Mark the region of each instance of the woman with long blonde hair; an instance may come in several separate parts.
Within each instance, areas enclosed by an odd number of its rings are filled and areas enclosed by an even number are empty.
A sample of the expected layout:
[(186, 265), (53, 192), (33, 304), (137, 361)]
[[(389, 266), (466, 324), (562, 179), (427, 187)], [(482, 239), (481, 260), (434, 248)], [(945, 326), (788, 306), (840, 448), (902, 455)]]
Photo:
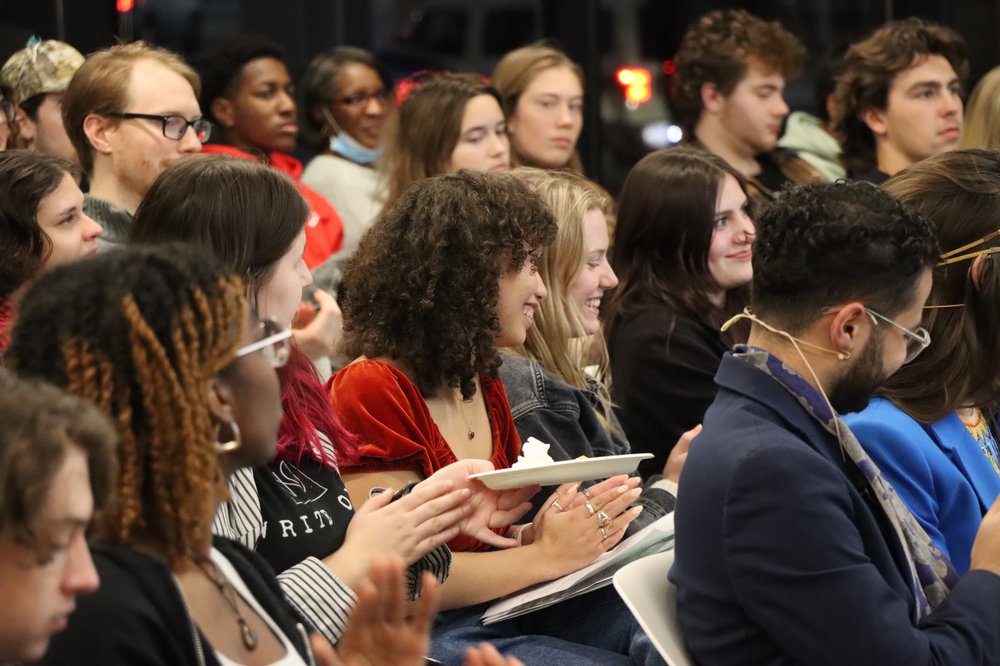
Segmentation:
[[(509, 350), (500, 369), (518, 432), (524, 440), (532, 436), (550, 444), (549, 454), (557, 460), (631, 453), (629, 442), (611, 407), (609, 391), (610, 371), (607, 345), (601, 332), (600, 305), (605, 293), (617, 285), (618, 279), (607, 260), (609, 240), (606, 218), (609, 202), (594, 184), (576, 173), (520, 167), (513, 172), (551, 208), (558, 226), (557, 237), (539, 261), (539, 273), (548, 290), (548, 297), (542, 301), (523, 345)], [(698, 430), (687, 433), (662, 472), (648, 478), (638, 502), (646, 509), (633, 524), (639, 528), (673, 510), (677, 479), (690, 441)]]

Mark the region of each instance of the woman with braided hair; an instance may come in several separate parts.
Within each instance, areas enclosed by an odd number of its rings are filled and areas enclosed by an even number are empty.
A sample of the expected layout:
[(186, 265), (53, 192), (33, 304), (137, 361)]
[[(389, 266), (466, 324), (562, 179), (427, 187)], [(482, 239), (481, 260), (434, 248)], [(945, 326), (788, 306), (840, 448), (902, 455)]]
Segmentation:
[(96, 403), (118, 425), (120, 474), (115, 501), (95, 517), (94, 557), (103, 583), (99, 592), (81, 599), (69, 628), (51, 644), (45, 663), (167, 664), (270, 663), (285, 655), (290, 665), (311, 661), (302, 627), (261, 564), (233, 543), (211, 537), (211, 521), (230, 474), (240, 467), (268, 460), (281, 417), (278, 381), (273, 368), (280, 363), (286, 335), (272, 336), (249, 311), (238, 276), (227, 275), (210, 255), (188, 247), (175, 247), (116, 252), (47, 273), (30, 288), (13, 331), (8, 362), (19, 375), (44, 379)]
[[(216, 532), (237, 540), (262, 555), (278, 573), (284, 592), (300, 612), (333, 643), (339, 640), (356, 591), (377, 555), (396, 555), (409, 564), (408, 581), (414, 597), (418, 592), (419, 572), (427, 570), (443, 581), (450, 565), (450, 552), (442, 544), (460, 534), (500, 546), (514, 543), (493, 533), (488, 527), (505, 527), (527, 510), (526, 492), (497, 493), (466, 477), (472, 473), (494, 469), (486, 461), (461, 461), (415, 487), (407, 497), (392, 501), (393, 493), (383, 493), (360, 505), (356, 513), (338, 470), (352, 461), (356, 454), (355, 439), (341, 426), (310, 362), (294, 342), (290, 342), (288, 363), (279, 370), (284, 415), (278, 435), (278, 452), (267, 464), (236, 471), (230, 483), (231, 500), (223, 506), (215, 526)], [(167, 169), (154, 184), (135, 215), (132, 241), (150, 243), (188, 240), (211, 250), (231, 271), (244, 277), (247, 297), (262, 317), (275, 320), (281, 328), (289, 327), (310, 277), (302, 261), (308, 207), (288, 177), (261, 164), (222, 156), (207, 156), (184, 161)]]

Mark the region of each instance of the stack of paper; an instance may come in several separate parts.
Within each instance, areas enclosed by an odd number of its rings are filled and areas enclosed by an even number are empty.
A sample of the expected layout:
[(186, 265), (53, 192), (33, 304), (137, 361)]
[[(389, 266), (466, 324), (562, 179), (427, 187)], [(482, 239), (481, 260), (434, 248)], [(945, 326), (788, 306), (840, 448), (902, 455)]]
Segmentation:
[(591, 565), (558, 579), (533, 586), (496, 602), (489, 607), (482, 617), (483, 624), (490, 624), (526, 614), (608, 585), (618, 569), (635, 560), (673, 548), (674, 540), (673, 512), (660, 518), (597, 558)]

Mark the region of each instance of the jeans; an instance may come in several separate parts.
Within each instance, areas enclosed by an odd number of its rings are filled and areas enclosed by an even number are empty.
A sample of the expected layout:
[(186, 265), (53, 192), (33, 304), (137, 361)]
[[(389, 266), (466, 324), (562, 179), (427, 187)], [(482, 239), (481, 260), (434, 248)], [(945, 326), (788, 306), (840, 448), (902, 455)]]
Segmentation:
[(523, 616), (486, 626), (479, 621), (489, 603), (440, 613), (433, 629), (430, 656), (447, 665), (461, 666), (465, 649), (484, 641), (491, 643), (504, 655), (517, 657), (527, 666), (665, 666), (665, 663), (612, 587), (608, 586)]

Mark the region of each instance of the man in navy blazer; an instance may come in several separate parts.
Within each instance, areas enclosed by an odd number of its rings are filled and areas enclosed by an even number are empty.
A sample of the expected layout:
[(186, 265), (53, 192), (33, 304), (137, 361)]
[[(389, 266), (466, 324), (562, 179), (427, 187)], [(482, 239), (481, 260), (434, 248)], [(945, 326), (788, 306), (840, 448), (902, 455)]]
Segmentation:
[(1000, 506), (995, 505), (985, 517), (973, 548), (971, 570), (960, 578), (928, 538), (893, 494), (836, 414), (861, 408), (881, 381), (928, 344), (920, 325), (939, 251), (930, 225), (879, 190), (860, 182), (807, 186), (786, 193), (759, 218), (754, 249), (753, 322), (748, 345), (726, 354), (715, 379), (720, 389), (682, 471), (676, 514), (676, 557), (670, 577), (678, 589), (678, 615), (688, 648), (696, 661), (706, 666), (733, 664), (892, 666), (935, 664), (968, 666), (1000, 664)]

